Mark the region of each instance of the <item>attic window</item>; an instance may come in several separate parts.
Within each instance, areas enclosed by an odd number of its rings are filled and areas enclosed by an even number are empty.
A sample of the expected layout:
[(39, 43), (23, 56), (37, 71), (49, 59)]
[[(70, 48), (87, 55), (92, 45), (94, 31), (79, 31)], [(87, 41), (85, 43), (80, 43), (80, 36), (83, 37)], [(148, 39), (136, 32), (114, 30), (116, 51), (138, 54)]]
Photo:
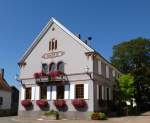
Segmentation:
[(53, 39), (51, 39), (53, 40), (49, 42), (49, 51), (51, 51), (52, 49), (52, 51), (57, 49), (57, 40)]

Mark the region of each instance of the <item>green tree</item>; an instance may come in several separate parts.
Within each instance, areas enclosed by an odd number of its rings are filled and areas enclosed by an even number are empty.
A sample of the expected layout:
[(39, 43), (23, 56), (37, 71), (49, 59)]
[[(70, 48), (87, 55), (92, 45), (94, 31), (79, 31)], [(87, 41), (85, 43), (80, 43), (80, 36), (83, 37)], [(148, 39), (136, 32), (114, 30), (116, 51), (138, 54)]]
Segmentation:
[(136, 89), (137, 93), (136, 92), (135, 97), (139, 107), (143, 104), (142, 103), (146, 101), (150, 101), (150, 40), (148, 39), (142, 38), (138, 38), (129, 41), (123, 42), (113, 47), (113, 56), (111, 57), (111, 61), (113, 65), (119, 69), (122, 73), (132, 73), (130, 74), (134, 76), (134, 85)]
[(134, 84), (134, 77), (130, 74), (124, 74), (120, 75), (117, 79), (116, 77), (120, 91), (120, 95), (122, 100), (125, 101), (131, 101), (131, 100), (134, 96), (135, 91)]

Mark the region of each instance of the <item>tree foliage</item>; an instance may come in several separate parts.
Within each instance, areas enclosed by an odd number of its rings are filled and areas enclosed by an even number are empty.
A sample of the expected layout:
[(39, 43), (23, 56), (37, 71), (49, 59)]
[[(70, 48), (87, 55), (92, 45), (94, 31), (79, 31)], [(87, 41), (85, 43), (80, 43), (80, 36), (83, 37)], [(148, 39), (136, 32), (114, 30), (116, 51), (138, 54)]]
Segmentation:
[(119, 69), (122, 73), (132, 73), (130, 74), (134, 76), (134, 85), (136, 89), (137, 92), (135, 96), (137, 103), (140, 104), (145, 101), (150, 101), (150, 41), (149, 39), (141, 38), (137, 38), (129, 41), (126, 41), (114, 46), (113, 49), (113, 56), (111, 57), (111, 61), (113, 65)]
[(115, 79), (117, 79), (120, 91), (120, 95), (122, 99), (122, 100), (126, 101), (130, 101), (132, 97), (133, 99), (135, 91), (134, 84), (134, 77), (130, 74), (123, 74), (121, 75), (117, 78)]

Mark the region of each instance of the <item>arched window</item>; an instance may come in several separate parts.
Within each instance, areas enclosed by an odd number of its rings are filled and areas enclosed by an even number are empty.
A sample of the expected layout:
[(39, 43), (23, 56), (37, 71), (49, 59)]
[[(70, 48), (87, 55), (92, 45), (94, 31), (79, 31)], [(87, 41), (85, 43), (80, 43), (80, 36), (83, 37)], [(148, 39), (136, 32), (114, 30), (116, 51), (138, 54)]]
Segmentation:
[(57, 70), (64, 72), (64, 63), (63, 62), (59, 62), (57, 65)]
[(48, 66), (45, 62), (43, 65), (42, 63), (42, 70), (44, 73), (48, 73)]
[(50, 66), (49, 71), (53, 71), (57, 68), (56, 67), (55, 63), (51, 63)]

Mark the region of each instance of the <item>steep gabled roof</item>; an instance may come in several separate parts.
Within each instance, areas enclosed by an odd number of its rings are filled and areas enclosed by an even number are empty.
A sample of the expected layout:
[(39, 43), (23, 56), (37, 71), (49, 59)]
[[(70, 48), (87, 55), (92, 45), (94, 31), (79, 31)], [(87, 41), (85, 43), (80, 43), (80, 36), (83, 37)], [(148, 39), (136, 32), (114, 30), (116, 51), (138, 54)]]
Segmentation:
[(21, 59), (20, 59), (18, 64), (23, 63), (28, 56), (29, 56), (32, 51), (36, 46), (39, 42), (49, 29), (52, 25), (54, 23), (58, 26), (64, 31), (68, 34), (74, 39), (76, 40), (74, 41), (76, 41), (85, 48), (88, 49), (86, 50), (90, 52), (94, 51), (92, 48), (87, 45), (82, 41), (75, 35), (64, 26), (62, 24), (52, 17), (51, 19), (39, 34), (35, 39), (31, 45), (24, 54)]
[(0, 75), (0, 90), (11, 91), (11, 87), (9, 86), (5, 79), (3, 79)]

